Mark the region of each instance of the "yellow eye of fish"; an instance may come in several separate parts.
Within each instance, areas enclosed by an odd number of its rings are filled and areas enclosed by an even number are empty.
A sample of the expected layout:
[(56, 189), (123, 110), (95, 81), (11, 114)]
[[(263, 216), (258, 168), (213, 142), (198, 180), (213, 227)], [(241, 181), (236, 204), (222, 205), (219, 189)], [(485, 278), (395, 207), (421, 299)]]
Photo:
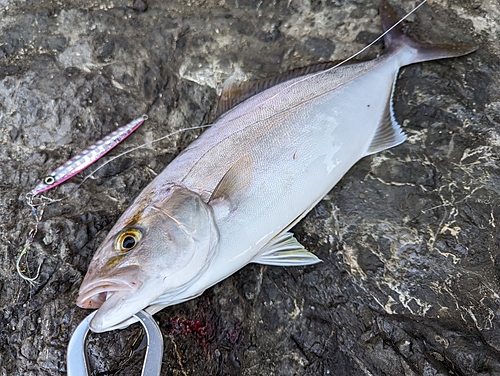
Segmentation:
[(117, 238), (115, 245), (115, 249), (120, 252), (127, 252), (134, 248), (138, 243), (142, 237), (142, 233), (138, 230), (134, 229), (127, 229), (120, 234)]

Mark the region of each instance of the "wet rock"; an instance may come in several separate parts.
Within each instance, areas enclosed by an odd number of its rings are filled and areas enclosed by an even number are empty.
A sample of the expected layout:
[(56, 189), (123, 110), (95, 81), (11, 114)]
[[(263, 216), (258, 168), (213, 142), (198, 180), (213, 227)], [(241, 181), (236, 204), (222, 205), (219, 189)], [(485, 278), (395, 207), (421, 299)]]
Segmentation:
[[(298, 239), (324, 263), (306, 268), (284, 268), (249, 265), (196, 299), (161, 311), (156, 315), (165, 337), (163, 374), (206, 375), (500, 375), (500, 265), (499, 208), (500, 82), (499, 11), (496, 1), (439, 0), (423, 7), (410, 19), (409, 28), (423, 40), (478, 44), (479, 50), (470, 56), (404, 67), (397, 83), (395, 114), (409, 136), (404, 145), (361, 160), (308, 216), (293, 229)], [(0, 78), (0, 360), (0, 375), (64, 375), (66, 346), (74, 328), (89, 313), (75, 306), (78, 289), (93, 253), (119, 215), (154, 176), (201, 132), (185, 131), (110, 163), (79, 187), (85, 174), (46, 194), (53, 198), (70, 196), (47, 207), (33, 245), (22, 265), (31, 276), (43, 261), (39, 278), (34, 286), (18, 278), (14, 262), (35, 222), (23, 196), (47, 173), (113, 129), (147, 112), (149, 119), (116, 153), (183, 128), (208, 123), (224, 80), (239, 69), (250, 79), (266, 77), (311, 63), (346, 58), (380, 33), (376, 3), (356, 0), (325, 2), (190, 1), (114, 1), (91, 3), (73, 0), (64, 2), (0, 2)], [(121, 331), (91, 336), (87, 349), (96, 374), (139, 375), (143, 357), (142, 329), (136, 325)], [(365, 55), (372, 58), (382, 51), (379, 43)]]

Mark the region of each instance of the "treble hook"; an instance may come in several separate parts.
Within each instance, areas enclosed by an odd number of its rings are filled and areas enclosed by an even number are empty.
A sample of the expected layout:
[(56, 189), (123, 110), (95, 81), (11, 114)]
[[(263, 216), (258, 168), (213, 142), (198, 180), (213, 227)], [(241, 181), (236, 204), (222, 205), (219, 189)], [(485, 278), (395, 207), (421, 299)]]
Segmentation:
[[(142, 309), (134, 315), (144, 327), (147, 343), (145, 358), (143, 365), (141, 376), (156, 376), (160, 375), (163, 351), (163, 337), (160, 329), (158, 325), (151, 315)], [(87, 335), (90, 329), (90, 322), (97, 311), (94, 311), (88, 316), (78, 325), (69, 342), (67, 353), (67, 376), (86, 376), (90, 375), (90, 371), (85, 344)]]

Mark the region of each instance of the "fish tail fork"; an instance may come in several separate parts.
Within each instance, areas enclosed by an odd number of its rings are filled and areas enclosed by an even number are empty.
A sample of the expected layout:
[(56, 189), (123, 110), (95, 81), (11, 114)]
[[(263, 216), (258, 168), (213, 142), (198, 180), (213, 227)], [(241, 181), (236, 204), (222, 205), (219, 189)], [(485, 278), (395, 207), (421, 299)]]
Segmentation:
[(427, 42), (423, 42), (410, 35), (405, 32), (403, 24), (397, 24), (400, 20), (394, 8), (389, 4), (387, 0), (381, 0), (380, 9), (380, 15), (384, 32), (390, 30), (384, 37), (385, 47), (389, 50), (395, 50), (405, 47), (413, 49), (412, 54), (407, 54), (408, 58), (401, 64), (404, 65), (439, 59), (455, 57), (466, 55), (476, 50), (477, 46), (462, 44), (436, 44)]

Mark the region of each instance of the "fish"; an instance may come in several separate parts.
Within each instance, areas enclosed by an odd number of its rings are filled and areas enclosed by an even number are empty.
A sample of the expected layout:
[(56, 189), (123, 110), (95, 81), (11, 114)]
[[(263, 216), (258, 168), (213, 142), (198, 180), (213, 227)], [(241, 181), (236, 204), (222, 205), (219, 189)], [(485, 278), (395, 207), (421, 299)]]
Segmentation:
[(404, 66), (425, 61), (462, 56), (472, 52), (477, 47), (468, 45), (438, 45), (421, 42), (405, 33), (401, 25), (394, 26), (399, 19), (393, 8), (384, 0), (381, 4), (381, 19), (385, 34), (385, 53), (374, 60), (346, 64), (288, 79), (250, 97), (222, 114), (207, 130), (176, 157), (140, 194), (118, 220), (94, 255), (80, 288), (76, 304), (82, 308), (98, 309), (89, 326), (93, 332), (102, 332), (126, 327), (134, 322), (133, 315), (144, 308), (151, 315), (166, 307), (195, 298), (214, 285), (250, 263), (285, 266), (301, 266), (315, 264), (322, 261), (303, 247), (289, 230), (309, 212), (340, 180), (347, 171), (360, 159), (403, 143), (406, 137), (394, 114), (393, 99), (398, 70)]

